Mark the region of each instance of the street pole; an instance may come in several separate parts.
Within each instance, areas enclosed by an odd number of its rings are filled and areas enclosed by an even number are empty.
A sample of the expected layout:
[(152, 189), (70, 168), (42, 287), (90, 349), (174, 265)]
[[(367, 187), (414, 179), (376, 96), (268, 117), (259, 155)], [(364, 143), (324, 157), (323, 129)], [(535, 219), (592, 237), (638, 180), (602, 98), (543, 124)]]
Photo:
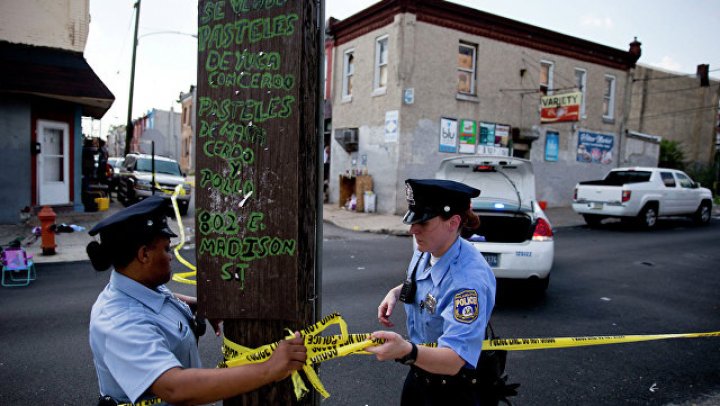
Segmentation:
[[(321, 107), (322, 10), (323, 0), (254, 2), (199, 0), (198, 37), (198, 61), (196, 147), (196, 172), (205, 174), (196, 186), (196, 242), (198, 313), (206, 319), (223, 319), (225, 339), (253, 349), (287, 336), (286, 327), (294, 331), (314, 323), (320, 313), (319, 283), (320, 245), (322, 160)], [(296, 401), (291, 381), (287, 379), (223, 401), (226, 406), (275, 404), (308, 406), (315, 403), (315, 393)], [(227, 43), (217, 36), (228, 28), (249, 22), (253, 34), (237, 36)], [(239, 78), (265, 75), (269, 69), (278, 80), (277, 86), (270, 88)]]
[(131, 67), (130, 87), (129, 94), (128, 108), (126, 126), (126, 140), (124, 152), (125, 156), (129, 153), (134, 131), (132, 120), (133, 95), (134, 89), (135, 64), (136, 58), (136, 53), (138, 42), (138, 33), (140, 12), (141, 0), (137, 0), (134, 6), (136, 9), (135, 24), (133, 42), (133, 47)]

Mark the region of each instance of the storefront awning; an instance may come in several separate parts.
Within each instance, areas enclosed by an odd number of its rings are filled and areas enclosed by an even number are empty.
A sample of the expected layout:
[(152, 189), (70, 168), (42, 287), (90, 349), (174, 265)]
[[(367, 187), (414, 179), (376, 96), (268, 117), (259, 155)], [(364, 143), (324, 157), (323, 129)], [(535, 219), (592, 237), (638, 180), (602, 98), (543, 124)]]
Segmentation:
[(115, 97), (89, 66), (82, 53), (53, 48), (32, 46), (23, 44), (16, 44), (0, 41), (0, 92), (31, 95), (65, 101), (78, 104), (83, 107), (83, 115), (100, 119), (113, 104)]

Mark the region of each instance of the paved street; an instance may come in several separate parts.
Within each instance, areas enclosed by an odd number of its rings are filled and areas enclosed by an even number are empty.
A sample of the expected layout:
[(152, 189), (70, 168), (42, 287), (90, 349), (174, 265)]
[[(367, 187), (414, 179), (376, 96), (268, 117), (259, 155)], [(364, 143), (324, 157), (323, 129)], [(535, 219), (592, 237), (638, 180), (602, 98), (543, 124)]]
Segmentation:
[[(596, 230), (580, 227), (562, 228), (556, 233), (556, 260), (549, 289), (545, 298), (533, 298), (523, 293), (516, 284), (502, 283), (494, 316), (495, 329), (502, 337), (539, 337), (700, 332), (720, 330), (720, 275), (716, 271), (720, 256), (716, 243), (720, 237), (720, 222), (714, 219), (709, 227), (694, 228), (685, 220), (662, 221), (659, 228), (651, 232), (628, 230), (615, 223)], [(582, 348), (509, 353), (508, 370), (512, 381), (522, 383), (515, 405), (624, 405), (717, 404), (720, 387), (720, 340), (710, 338), (673, 340)], [(95, 273), (88, 263), (40, 265), (37, 280), (25, 289), (0, 289), (0, 404), (93, 404), (97, 391), (95, 375), (87, 342), (87, 327), (90, 306), (108, 279), (110, 273)], [(400, 281), (411, 249), (410, 238), (348, 231), (326, 224), (323, 261), (323, 314), (338, 310), (348, 322), (350, 332), (370, 332), (377, 328), (375, 316), (376, 306), (387, 289)], [(320, 377), (332, 396), (323, 405), (397, 405), (405, 368), (394, 363), (378, 363), (370, 356), (358, 355), (322, 364)], [(205, 366), (213, 366), (219, 358), (220, 340), (208, 334), (199, 342)], [(403, 312), (395, 314), (396, 330), (404, 333)], [(171, 283), (171, 288), (190, 294), (194, 287)], [(182, 252), (194, 263), (191, 250)], [(176, 270), (181, 269), (177, 261), (172, 262)]]

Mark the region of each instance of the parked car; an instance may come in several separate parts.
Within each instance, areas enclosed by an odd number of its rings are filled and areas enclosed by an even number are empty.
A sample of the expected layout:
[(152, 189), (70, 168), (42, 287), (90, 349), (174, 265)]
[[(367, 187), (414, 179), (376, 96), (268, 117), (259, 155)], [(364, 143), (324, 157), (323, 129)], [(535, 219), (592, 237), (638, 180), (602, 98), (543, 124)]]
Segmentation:
[(554, 247), (553, 232), (550, 222), (537, 200), (535, 193), (535, 181), (532, 164), (529, 160), (504, 156), (470, 156), (443, 159), (435, 178), (458, 181), (481, 190), (480, 196), (471, 200), (472, 209), (480, 218), (481, 226), (469, 241), (481, 252), (497, 277), (503, 279), (527, 280), (539, 291), (544, 291), (548, 288), (554, 257)]
[(177, 199), (178, 207), (181, 215), (187, 214), (191, 195), (191, 187), (186, 181), (185, 176), (176, 160), (160, 156), (154, 156), (155, 176), (155, 185), (152, 181), (153, 175), (153, 156), (144, 154), (128, 154), (125, 158), (123, 166), (120, 171), (120, 177), (117, 191), (119, 200), (126, 206), (150, 196), (154, 194), (163, 196), (169, 200), (176, 186), (182, 183), (183, 189)]
[(698, 224), (705, 224), (710, 221), (712, 209), (712, 194), (710, 190), (702, 187), (683, 172), (674, 169), (647, 167), (627, 167), (612, 169), (604, 179), (577, 183), (575, 188), (572, 207), (575, 211), (583, 216), (589, 227), (598, 226), (602, 220), (611, 217), (633, 221), (646, 228), (654, 227), (659, 216), (690, 216)]
[(120, 176), (120, 172), (124, 162), (124, 157), (108, 157), (108, 163), (112, 168), (113, 173), (110, 182), (110, 189), (116, 191), (119, 183)]

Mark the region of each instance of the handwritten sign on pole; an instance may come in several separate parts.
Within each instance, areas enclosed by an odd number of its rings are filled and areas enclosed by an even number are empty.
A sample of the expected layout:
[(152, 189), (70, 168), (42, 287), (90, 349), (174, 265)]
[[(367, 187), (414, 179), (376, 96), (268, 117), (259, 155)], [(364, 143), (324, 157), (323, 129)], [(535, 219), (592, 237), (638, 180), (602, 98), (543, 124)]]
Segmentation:
[(210, 318), (239, 319), (292, 319), (311, 287), (315, 245), (315, 207), (317, 108), (314, 98), (317, 93), (318, 75), (314, 70), (320, 57), (313, 39), (312, 3), (283, 0), (252, 1), (242, 0), (199, 0), (198, 41), (196, 204), (196, 248), (198, 267), (198, 293), (201, 312)]

